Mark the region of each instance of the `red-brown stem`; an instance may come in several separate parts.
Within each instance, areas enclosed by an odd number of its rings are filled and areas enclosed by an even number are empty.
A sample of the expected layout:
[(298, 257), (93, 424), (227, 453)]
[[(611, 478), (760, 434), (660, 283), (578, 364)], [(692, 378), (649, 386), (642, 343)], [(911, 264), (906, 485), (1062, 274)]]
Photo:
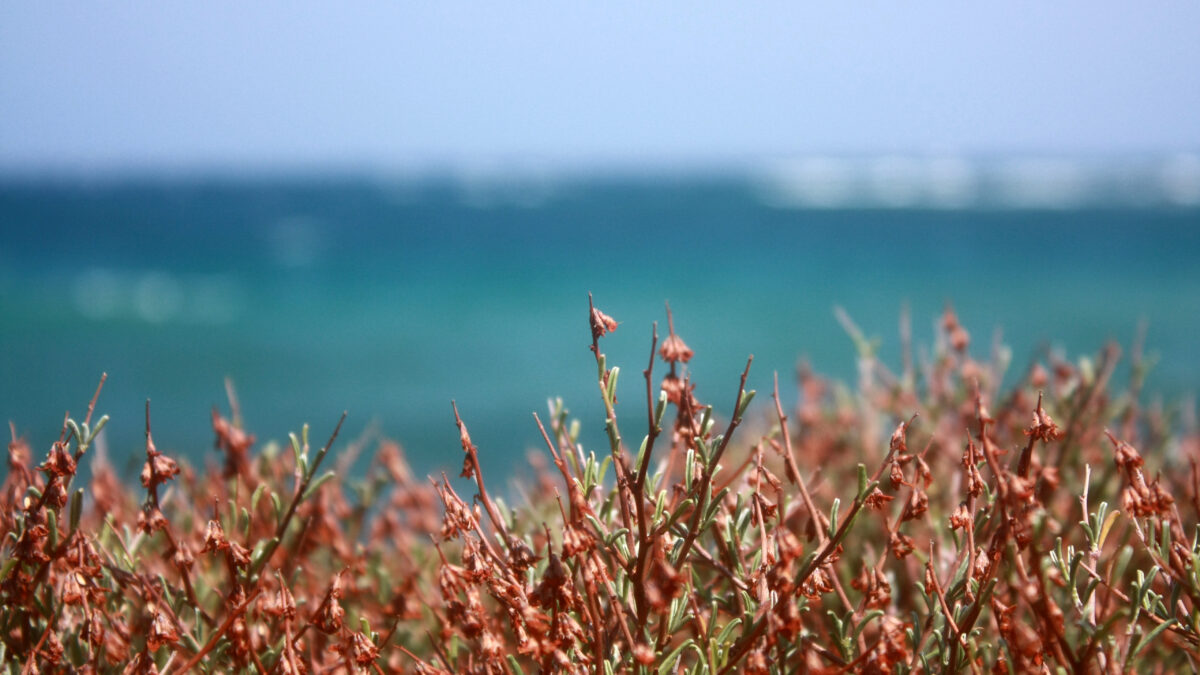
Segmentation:
[(826, 537), (822, 523), (822, 515), (817, 510), (806, 485), (797, 467), (788, 426), (788, 417), (784, 414), (780, 400), (778, 385), (778, 376), (777, 371), (774, 376), (773, 396), (782, 434), (785, 453), (784, 458), (787, 465), (788, 478), (797, 485), (806, 508), (816, 527), (820, 544), (824, 545)]
[(649, 524), (646, 509), (646, 498), (644, 486), (653, 447), (660, 430), (655, 423), (652, 375), (657, 343), (657, 323), (655, 322), (652, 331), (652, 341), (648, 366), (643, 372), (646, 384), (648, 434), (632, 489), (636, 511), (638, 531), (638, 545), (635, 563), (630, 576), (631, 583), (634, 591), (635, 610), (639, 630), (644, 630), (649, 612), (644, 577), (650, 544)]
[[(1022, 478), (1027, 478), (1030, 469), (1032, 458), (1032, 452), (1035, 446), (1036, 440), (1036, 435), (1030, 434), (1028, 441), (1020, 456), (1017, 469), (1017, 474)], [(1039, 391), (1037, 405), (1035, 411), (1042, 411), (1042, 392)]]
[(456, 423), (461, 435), (463, 448), (471, 465), (476, 484), (479, 490), (479, 496), (485, 508), (494, 527), (500, 534), (507, 548), (511, 550), (512, 544), (510, 540), (507, 528), (496, 507), (488, 495), (484, 482), (478, 458), (476, 446), (470, 442), (466, 427), (460, 416), (456, 403), (451, 401)]
[(952, 612), (946, 601), (944, 593), (936, 570), (933, 566), (933, 561), (936, 557), (936, 540), (930, 540), (930, 558), (926, 563), (926, 567), (933, 584), (933, 589), (943, 612), (946, 621), (951, 630), (950, 641), (954, 643), (958, 642), (961, 638), (962, 633), (954, 620)]
[[(831, 538), (825, 542), (819, 554), (804, 568), (798, 573), (794, 581), (794, 588), (799, 589), (807, 579), (834, 551), (836, 543), (840, 541), (865, 503), (865, 498), (856, 497), (844, 520), (839, 523), (838, 529)], [(728, 672), (745, 657), (767, 626), (768, 616), (762, 616), (756, 622), (730, 650), (726, 666), (717, 675), (722, 675)], [(870, 484), (876, 482), (882, 474), (884, 467), (888, 465), (895, 451), (889, 446), (889, 451), (869, 481)]]
[(707, 505), (704, 498), (709, 492), (714, 471), (720, 459), (727, 448), (733, 434), (741, 421), (741, 406), (745, 390), (745, 385), (753, 358), (752, 354), (748, 359), (740, 379), (738, 393), (734, 403), (733, 413), (725, 434), (722, 438), (720, 445), (709, 460), (703, 471), (699, 487), (695, 494), (697, 498), (688, 529), (676, 560), (676, 565), (682, 565), (687, 559), (688, 554), (698, 535), (699, 522)]
[(344, 411), (329, 439), (317, 456), (316, 460), (310, 468), (308, 474), (301, 483), (297, 484), (293, 497), (284, 517), (278, 523), (273, 541), (263, 552), (257, 571), (267, 564), (281, 543), (288, 527), (306, 491), (322, 460), (335, 441), (346, 418), (348, 413)]
[[(635, 486), (635, 493), (641, 495), (646, 478), (650, 458), (655, 441), (662, 429), (655, 423), (655, 398), (653, 394), (653, 367), (658, 337), (657, 332), (657, 322), (654, 322), (652, 330), (652, 341), (648, 366), (643, 372), (646, 383), (647, 405), (647, 422), (648, 428), (646, 448), (639, 466)], [(641, 537), (645, 537), (644, 530)]]
[(96, 403), (107, 378), (107, 373), (103, 372), (101, 376), (97, 387), (88, 405), (87, 412), (84, 422), (86, 424), (90, 424)]
[(173, 675), (177, 675), (187, 672), (202, 660), (208, 653), (214, 649), (219, 641), (261, 592), (261, 588), (254, 588), (247, 596), (245, 600), (229, 613), (225, 620), (200, 651), (176, 670)]
[[(629, 511), (628, 498), (633, 488), (629, 473), (629, 468), (626, 464), (614, 404), (607, 397), (606, 387), (610, 371), (602, 366), (603, 355), (599, 349), (599, 335), (593, 329), (591, 348), (598, 366), (598, 384), (606, 411), (606, 423), (614, 426), (610, 436), (610, 449), (617, 478), (617, 498), (623, 526), (626, 530), (626, 542), (631, 551), (635, 548), (634, 533), (634, 525)], [(595, 310), (592, 296), (589, 292), (589, 325)]]

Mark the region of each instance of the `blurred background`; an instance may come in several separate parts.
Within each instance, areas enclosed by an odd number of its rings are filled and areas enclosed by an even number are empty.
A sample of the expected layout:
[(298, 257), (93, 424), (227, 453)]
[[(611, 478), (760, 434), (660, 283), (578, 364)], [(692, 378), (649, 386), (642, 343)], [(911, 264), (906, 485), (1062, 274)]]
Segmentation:
[(603, 419), (588, 342), (587, 293), (622, 324), (603, 344), (612, 364), (623, 365), (621, 399), (637, 420), (652, 321), (665, 333), (664, 301), (671, 301), (679, 333), (697, 353), (691, 367), (701, 399), (728, 404), (747, 354), (756, 355), (749, 386), (766, 392), (775, 371), (788, 386), (799, 358), (833, 378), (853, 381), (855, 350), (832, 313), (840, 305), (897, 365), (901, 307), (912, 312), (915, 343), (930, 346), (941, 309), (952, 302), (985, 358), (997, 337), (1012, 349), (1011, 375), (1052, 350), (1077, 358), (1114, 339), (1128, 346), (1144, 324), (1146, 349), (1159, 357), (1146, 395), (1187, 402), (1200, 379), (1200, 4), (1173, 1), (1147, 7), (1073, 1), (983, 6), (925, 2), (855, 8), (677, 3), (366, 3), (352, 7), (306, 2), (126, 4), (5, 3), (0, 9), (0, 413), (41, 452), (57, 437), (64, 409), (81, 419), (101, 371), (110, 373), (98, 409), (111, 415), (107, 452), (136, 476), (144, 399), (152, 398), (157, 446), (199, 461), (211, 455), (210, 407), (226, 408), (224, 379), (235, 381), (249, 430), (278, 440), (307, 421), (322, 438), (346, 408), (350, 436), (372, 427), (403, 442), (419, 473), (457, 467), (461, 454), (449, 403), (455, 399), (483, 453), (484, 470), (519, 473), (524, 452), (540, 442), (530, 414), (561, 395), (599, 448)]

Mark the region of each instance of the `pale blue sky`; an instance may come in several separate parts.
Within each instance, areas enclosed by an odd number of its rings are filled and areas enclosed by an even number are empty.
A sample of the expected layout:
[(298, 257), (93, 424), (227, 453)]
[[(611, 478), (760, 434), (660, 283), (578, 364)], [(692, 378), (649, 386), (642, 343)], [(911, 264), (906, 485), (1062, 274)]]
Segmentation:
[(302, 167), (387, 168), (506, 161), (601, 165), (715, 164), (814, 153), (1170, 153), (1200, 149), (1200, 2), (1174, 2), (836, 3), (801, 7), (794, 3), (570, 2), (474, 3), (444, 2), (256, 2), (116, 3), (11, 2), (0, 5), (0, 168), (12, 170)]

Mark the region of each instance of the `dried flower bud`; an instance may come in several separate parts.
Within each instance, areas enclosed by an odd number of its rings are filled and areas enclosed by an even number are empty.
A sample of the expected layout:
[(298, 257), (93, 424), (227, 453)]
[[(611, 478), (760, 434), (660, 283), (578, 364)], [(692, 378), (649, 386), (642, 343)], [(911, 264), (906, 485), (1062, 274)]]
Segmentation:
[(39, 656), (45, 660), (51, 666), (57, 666), (61, 663), (64, 653), (64, 649), (61, 640), (56, 631), (50, 631), (44, 644), (37, 651)]
[(213, 519), (208, 521), (205, 532), (203, 552), (222, 551), (228, 548), (229, 544), (224, 533), (223, 528), (218, 520)]
[(1105, 431), (1114, 447), (1114, 458), (1117, 466), (1128, 471), (1140, 467), (1144, 465), (1144, 460), (1136, 449), (1131, 445), (1123, 441), (1118, 440), (1115, 436), (1106, 430)]
[(152, 617), (149, 631), (147, 635), (147, 648), (151, 651), (155, 651), (160, 647), (167, 644), (173, 644), (179, 640), (179, 634), (175, 625), (164, 611), (155, 609)]
[(901, 422), (894, 431), (890, 438), (889, 445), (890, 451), (894, 453), (903, 453), (907, 452), (906, 437), (906, 433), (908, 426), (908, 422)]
[(222, 417), (214, 407), (212, 414), (212, 426), (216, 436), (215, 446), (226, 453), (226, 461), (223, 476), (229, 478), (238, 475), (246, 475), (249, 471), (249, 451), (255, 442), (256, 437), (235, 426), (226, 419)]
[(669, 401), (677, 406), (682, 406), (685, 399), (692, 403), (694, 408), (699, 406), (694, 403), (693, 393), (695, 386), (673, 374), (669, 374), (663, 378), (661, 389), (666, 393)]
[(80, 572), (72, 570), (65, 575), (62, 592), (62, 601), (67, 604), (80, 604), (84, 599), (87, 580)]
[(1042, 396), (1039, 394), (1037, 406), (1032, 416), (1032, 424), (1024, 433), (1034, 439), (1046, 442), (1060, 440), (1065, 434), (1055, 423), (1051, 417), (1045, 412), (1042, 406)]
[(660, 354), (664, 361), (671, 363), (680, 362), (687, 363), (692, 357), (694, 353), (684, 342), (679, 336), (672, 332), (668, 336), (663, 342), (660, 348)]
[(168, 521), (159, 508), (148, 502), (143, 509), (138, 512), (137, 521), (139, 529), (148, 534), (164, 529), (168, 526)]
[(313, 620), (313, 624), (320, 630), (328, 634), (333, 634), (339, 631), (343, 624), (344, 616), (345, 612), (336, 597), (330, 597), (326, 603), (324, 603)]
[(280, 578), (278, 591), (264, 600), (262, 607), (263, 612), (267, 614), (278, 618), (291, 619), (296, 616), (296, 606), (294, 597), (290, 590), (283, 583), (282, 578)]
[(889, 539), (889, 543), (894, 557), (899, 560), (904, 558), (914, 550), (914, 543), (911, 537), (900, 533), (893, 533)]
[(176, 462), (172, 459), (152, 449), (152, 444), (141, 473), (141, 481), (144, 487), (148, 488), (162, 484), (179, 474), (180, 470)]
[(64, 477), (73, 476), (76, 471), (76, 462), (72, 455), (67, 451), (64, 443), (59, 442), (55, 442), (52, 447), (48, 455), (46, 462), (39, 467), (43, 471), (48, 475), (54, 477)]
[(515, 571), (521, 573), (528, 569), (532, 568), (540, 559), (524, 541), (515, 537), (510, 537), (510, 546), (509, 561)]
[(960, 503), (953, 513), (949, 516), (949, 524), (951, 529), (955, 530), (967, 527), (972, 523), (971, 514), (965, 503)]
[(138, 652), (121, 673), (124, 675), (158, 675), (159, 672), (153, 658), (145, 652)]
[(366, 667), (372, 664), (379, 656), (379, 649), (366, 635), (361, 632), (355, 632), (351, 638), (351, 646), (350, 653), (356, 664), (361, 667)]
[(961, 353), (966, 351), (970, 341), (969, 332), (959, 324), (954, 329), (950, 331), (949, 340), (951, 345), (954, 350)]
[(918, 518), (927, 512), (929, 503), (928, 495), (922, 490), (913, 490), (907, 503), (904, 512), (902, 520), (906, 521)]
[(933, 480), (930, 468), (922, 456), (918, 455), (916, 458), (916, 471), (917, 475), (921, 480), (924, 488), (929, 488), (932, 484)]
[(227, 554), (235, 566), (242, 567), (246, 567), (250, 562), (250, 551), (245, 547), (235, 542), (229, 542)]
[(17, 543), (13, 556), (18, 560), (31, 563), (42, 563), (47, 562), (51, 559), (43, 551), (43, 544), (49, 533), (48, 528), (39, 522), (26, 528)]
[(881, 511), (885, 508), (888, 502), (892, 501), (894, 497), (884, 493), (876, 486), (871, 493), (864, 500), (865, 505), (874, 510)]
[(181, 542), (176, 548), (171, 560), (175, 566), (182, 571), (190, 570), (194, 564), (194, 558), (187, 544)]
[(564, 558), (569, 559), (582, 552), (586, 552), (592, 550), (596, 545), (596, 539), (587, 529), (570, 524), (568, 524), (564, 530), (562, 548)]
[(594, 340), (598, 339), (607, 333), (617, 330), (618, 323), (611, 317), (603, 313), (598, 308), (592, 307), (590, 315), (590, 322), (592, 334)]
[(68, 501), (67, 491), (63, 482), (57, 477), (52, 477), (49, 484), (45, 488), (45, 504), (49, 507), (56, 510), (65, 507)]

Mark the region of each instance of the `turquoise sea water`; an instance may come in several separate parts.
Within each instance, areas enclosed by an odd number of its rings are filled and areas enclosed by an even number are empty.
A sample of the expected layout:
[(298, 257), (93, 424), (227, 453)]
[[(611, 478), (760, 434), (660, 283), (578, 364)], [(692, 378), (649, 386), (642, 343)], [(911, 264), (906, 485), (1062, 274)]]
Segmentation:
[(653, 320), (665, 331), (664, 300), (671, 301), (678, 331), (697, 353), (691, 368), (702, 398), (726, 406), (749, 353), (756, 357), (748, 386), (767, 392), (775, 370), (786, 384), (801, 356), (821, 372), (851, 381), (855, 349), (832, 315), (841, 305), (869, 334), (882, 338), (884, 359), (898, 363), (897, 324), (902, 304), (912, 309), (915, 342), (928, 345), (944, 303), (953, 302), (983, 357), (998, 329), (1013, 352), (1013, 372), (1047, 348), (1073, 355), (1095, 352), (1110, 338), (1130, 344), (1142, 319), (1148, 323), (1147, 348), (1161, 357), (1148, 388), (1176, 400), (1195, 393), (1200, 380), (1200, 211), (1194, 206), (1116, 203), (977, 205), (969, 208), (814, 208), (769, 198), (751, 182), (734, 177), (580, 179), (517, 189), (468, 186), (448, 180), (285, 179), (10, 182), (0, 186), (0, 413), (42, 453), (57, 434), (65, 409), (81, 418), (101, 371), (110, 373), (98, 409), (111, 415), (107, 450), (133, 478), (137, 462), (121, 463), (141, 450), (142, 405), (152, 398), (156, 444), (194, 459), (211, 456), (210, 408), (225, 405), (224, 376), (235, 380), (248, 426), (262, 438), (281, 438), (307, 421), (322, 438), (347, 408), (349, 436), (372, 424), (403, 443), (419, 472), (456, 468), (461, 457), (449, 401), (456, 399), (489, 469), (517, 473), (526, 449), (540, 447), (531, 412), (544, 410), (547, 397), (561, 395), (597, 441), (603, 426), (587, 325), (587, 293), (622, 324), (603, 344), (611, 363), (623, 366), (620, 396), (632, 419), (642, 420), (640, 372), (645, 366)]

